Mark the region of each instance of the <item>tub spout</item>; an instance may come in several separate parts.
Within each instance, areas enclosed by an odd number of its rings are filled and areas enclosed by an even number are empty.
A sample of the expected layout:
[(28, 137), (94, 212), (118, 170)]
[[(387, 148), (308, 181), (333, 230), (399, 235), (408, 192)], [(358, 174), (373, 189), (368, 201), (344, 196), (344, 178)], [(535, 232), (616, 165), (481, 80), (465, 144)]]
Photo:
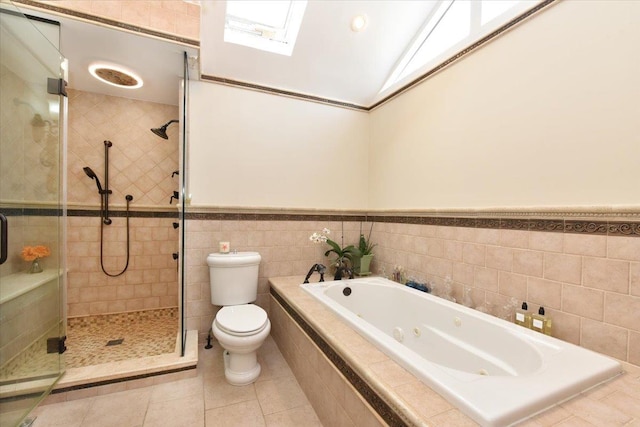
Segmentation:
[(343, 277), (348, 276), (349, 280), (354, 278), (353, 274), (353, 270), (349, 268), (344, 265), (340, 265), (336, 270), (335, 277), (334, 275), (334, 280), (342, 280)]
[(311, 268), (306, 276), (304, 282), (302, 283), (309, 283), (309, 279), (313, 273), (313, 272), (317, 271), (320, 275), (320, 279), (319, 282), (324, 282), (324, 274), (326, 270), (325, 266), (321, 264), (314, 264)]

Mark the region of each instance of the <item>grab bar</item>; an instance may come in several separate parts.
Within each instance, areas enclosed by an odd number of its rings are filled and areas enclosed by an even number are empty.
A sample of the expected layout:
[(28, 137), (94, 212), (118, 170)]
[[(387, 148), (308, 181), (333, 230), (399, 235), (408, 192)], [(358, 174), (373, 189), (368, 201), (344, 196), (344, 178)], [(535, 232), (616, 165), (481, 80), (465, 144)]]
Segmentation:
[(105, 172), (104, 173), (105, 178), (104, 201), (104, 214), (103, 223), (107, 225), (111, 225), (112, 221), (109, 217), (109, 194), (113, 192), (109, 188), (109, 149), (112, 145), (112, 141), (105, 140), (104, 143), (105, 148), (104, 149), (105, 153), (104, 158), (105, 158), (104, 163)]
[(1, 236), (0, 249), (0, 265), (4, 263), (7, 259), (8, 253), (8, 221), (5, 215), (0, 213), (0, 224), (1, 222), (0, 229)]

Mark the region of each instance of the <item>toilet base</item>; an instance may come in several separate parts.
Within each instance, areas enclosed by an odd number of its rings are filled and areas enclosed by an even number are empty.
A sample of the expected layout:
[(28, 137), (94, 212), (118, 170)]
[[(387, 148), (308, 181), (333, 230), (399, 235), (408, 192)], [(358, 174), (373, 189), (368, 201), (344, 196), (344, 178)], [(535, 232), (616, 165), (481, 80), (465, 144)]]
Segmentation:
[(236, 353), (232, 355), (227, 349), (223, 353), (225, 372), (225, 377), (228, 383), (235, 386), (242, 386), (250, 384), (256, 381), (259, 376), (261, 371), (261, 367), (256, 358), (256, 352), (241, 354)]

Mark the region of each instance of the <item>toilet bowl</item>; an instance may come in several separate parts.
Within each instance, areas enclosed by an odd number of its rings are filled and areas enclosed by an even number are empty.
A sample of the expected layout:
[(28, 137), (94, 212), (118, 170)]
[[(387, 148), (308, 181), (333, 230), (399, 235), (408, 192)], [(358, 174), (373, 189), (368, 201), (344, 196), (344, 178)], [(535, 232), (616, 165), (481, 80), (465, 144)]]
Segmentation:
[(257, 252), (238, 252), (228, 254), (212, 253), (206, 258), (210, 271), (211, 299), (212, 304), (222, 307), (218, 312), (212, 324), (212, 333), (225, 350), (224, 354), (225, 376), (228, 382), (233, 385), (246, 385), (255, 381), (260, 374), (261, 368), (257, 361), (256, 352), (269, 334), (271, 327), (267, 314), (262, 308), (251, 303), (255, 301), (257, 297), (258, 277), (259, 265), (261, 258)]
[(261, 368), (257, 360), (257, 351), (269, 334), (271, 325), (266, 313), (261, 307), (251, 304), (227, 306), (219, 310), (212, 324), (212, 332), (220, 344), (225, 350), (224, 354), (225, 376), (230, 384), (240, 386), (249, 384), (255, 381), (260, 374)]

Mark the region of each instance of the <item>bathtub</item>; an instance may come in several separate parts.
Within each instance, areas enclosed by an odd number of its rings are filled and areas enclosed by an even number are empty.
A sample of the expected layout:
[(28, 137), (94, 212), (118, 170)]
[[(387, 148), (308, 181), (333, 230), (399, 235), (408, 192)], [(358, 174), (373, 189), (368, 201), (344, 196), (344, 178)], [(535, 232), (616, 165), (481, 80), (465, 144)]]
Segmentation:
[(616, 376), (623, 370), (619, 362), (597, 353), (527, 329), (494, 317), (404, 286), (383, 278), (366, 278), (350, 280), (304, 284), (300, 286), (341, 317), (372, 343), (467, 415), (483, 426), (507, 426), (522, 420), (570, 397)]

